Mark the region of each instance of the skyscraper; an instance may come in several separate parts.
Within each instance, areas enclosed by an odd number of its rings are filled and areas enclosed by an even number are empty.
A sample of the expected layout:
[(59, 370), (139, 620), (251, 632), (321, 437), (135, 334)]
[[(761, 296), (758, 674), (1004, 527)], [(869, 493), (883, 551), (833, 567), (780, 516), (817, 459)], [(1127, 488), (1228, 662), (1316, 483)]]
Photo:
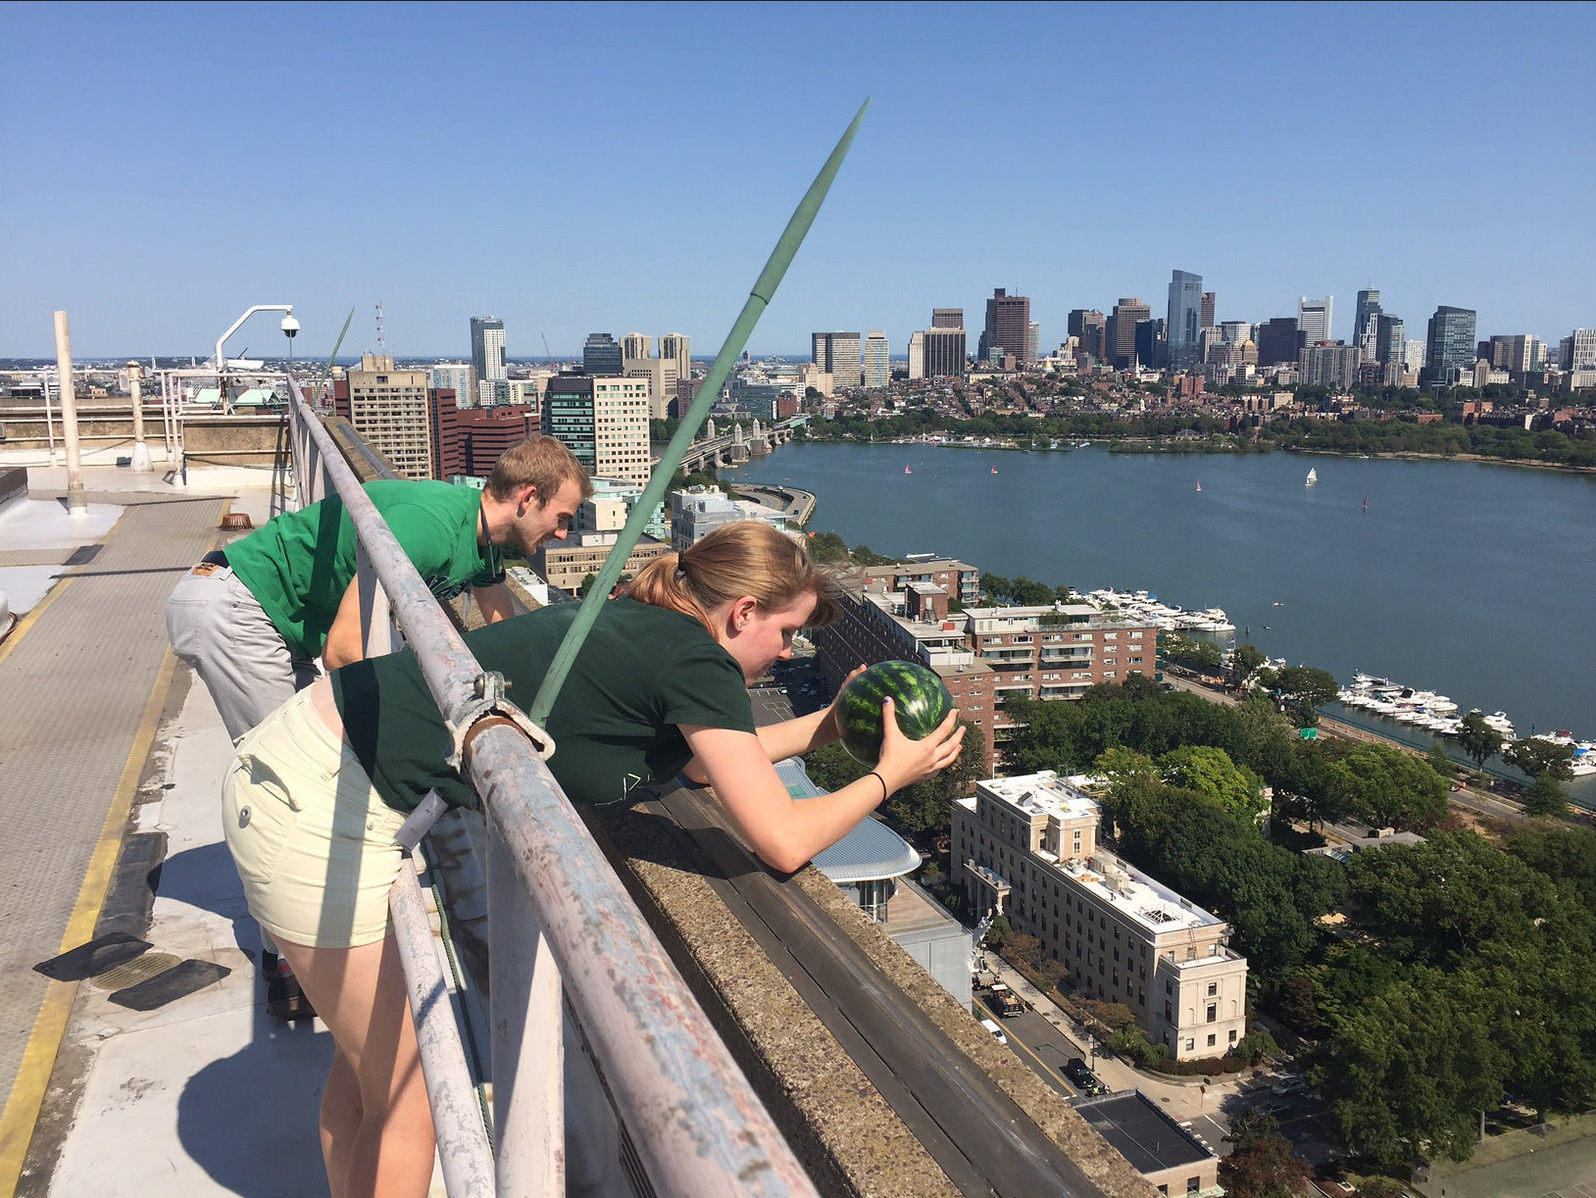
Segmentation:
[(1164, 318), (1149, 318), (1137, 322), (1135, 330), (1135, 357), (1140, 365), (1156, 369), (1162, 368), (1169, 360), (1169, 349), (1166, 337), (1167, 326)]
[(1005, 289), (997, 288), (986, 302), (986, 319), (978, 355), (985, 360), (991, 360), (999, 348), (1015, 357), (1020, 365), (1029, 364), (1030, 297), (1008, 296)]
[(1208, 328), (1215, 327), (1216, 299), (1216, 293), (1212, 291), (1204, 291), (1201, 298), (1201, 312), (1200, 323), (1202, 328)]
[(506, 344), (503, 321), (495, 317), (472, 317), (470, 321), (472, 348), (472, 364), (478, 381), (503, 380), (507, 378), (505, 358)]
[(822, 333), (812, 333), (812, 363), (833, 375), (833, 387), (857, 387), (863, 384), (862, 338), (858, 332), (844, 332)]
[(644, 359), (653, 357), (653, 338), (648, 335), (634, 332), (626, 334), (621, 341), (623, 358)]
[(1262, 366), (1293, 365), (1298, 362), (1301, 342), (1297, 320), (1293, 318), (1279, 317), (1264, 322), (1257, 331), (1258, 364)]
[(691, 378), (690, 338), (686, 335), (673, 332), (660, 336), (659, 357), (675, 359), (678, 380), (686, 380)]
[(349, 420), (357, 432), (386, 457), (403, 478), (426, 479), (434, 477), (428, 402), (428, 371), (396, 369), (393, 357), (363, 353), (359, 367), (348, 370), (345, 378), (334, 383), (335, 412)]
[(1350, 343), (1356, 345), (1362, 350), (1365, 361), (1376, 361), (1376, 345), (1378, 337), (1378, 318), (1382, 312), (1380, 290), (1370, 288), (1359, 290), (1357, 295), (1354, 324)]
[(1171, 369), (1184, 369), (1198, 361), (1199, 335), (1204, 325), (1201, 318), (1203, 292), (1201, 275), (1174, 269), (1168, 291), (1168, 312), (1166, 326), (1168, 361)]
[(960, 377), (966, 373), (966, 360), (967, 356), (966, 333), (963, 328), (937, 327), (924, 332), (925, 357), (925, 377), (932, 378), (947, 376)]
[(644, 486), (650, 477), (648, 379), (563, 374), (550, 378), (545, 389), (540, 430), (564, 442), (576, 458), (596, 476), (626, 480)]
[(1471, 370), (1474, 364), (1476, 347), (1476, 311), (1443, 305), (1438, 307), (1429, 321), (1426, 349), (1427, 365), (1421, 373), (1421, 385), (1451, 386), (1457, 381), (1462, 371)]
[(583, 348), (583, 369), (586, 374), (597, 376), (620, 376), (623, 371), (623, 356), (621, 346), (609, 332), (595, 332), (588, 335)]
[(1404, 323), (1401, 318), (1389, 314), (1377, 313), (1375, 317), (1376, 328), (1375, 345), (1373, 360), (1382, 364), (1403, 363), (1405, 359), (1405, 334)]
[(926, 331), (917, 331), (911, 334), (907, 352), (908, 376), (909, 380), (922, 380), (928, 377), (926, 371)]
[(1306, 297), (1300, 297), (1298, 305), (1297, 328), (1302, 345), (1311, 345), (1332, 339), (1333, 315), (1333, 296), (1327, 296), (1319, 300), (1311, 300)]
[(1068, 315), (1067, 335), (1077, 338), (1078, 352), (1098, 361), (1105, 360), (1105, 345), (1106, 319), (1099, 310), (1074, 309)]
[(866, 336), (863, 347), (862, 373), (864, 386), (874, 388), (884, 388), (888, 383), (890, 349), (885, 331), (869, 331)]
[(932, 312), (931, 328), (957, 328), (962, 329), (964, 325), (964, 316), (963, 309), (941, 308), (934, 308)]
[(1113, 309), (1110, 318), (1112, 324), (1105, 347), (1105, 355), (1117, 370), (1132, 369), (1136, 364), (1136, 325), (1150, 316), (1150, 306), (1138, 297), (1121, 297)]
[(438, 363), (428, 369), (428, 387), (435, 390), (450, 390), (454, 392), (457, 406), (463, 410), (477, 406), (477, 388), (474, 368), (468, 363), (458, 362), (454, 363)]

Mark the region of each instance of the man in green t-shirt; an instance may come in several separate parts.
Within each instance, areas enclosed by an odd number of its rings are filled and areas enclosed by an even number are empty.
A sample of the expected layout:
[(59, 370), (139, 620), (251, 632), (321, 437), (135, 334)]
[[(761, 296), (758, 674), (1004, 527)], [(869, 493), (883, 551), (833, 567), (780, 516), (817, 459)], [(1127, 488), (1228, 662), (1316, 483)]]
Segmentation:
[[(317, 676), (316, 657), (330, 670), (364, 656), (356, 568), (356, 534), (341, 500), (334, 496), (275, 518), (222, 551), (211, 552), (180, 581), (168, 601), (167, 626), (173, 650), (202, 678), (230, 735), (235, 741)], [(562, 539), (582, 500), (593, 493), (588, 474), (563, 443), (552, 437), (536, 436), (507, 451), (495, 465), (483, 490), (439, 482), (386, 480), (368, 484), (365, 489), (414, 567), (441, 601), (470, 588), (489, 624), (513, 615), (513, 604), (503, 583), (502, 546), (530, 555), (546, 539)]]

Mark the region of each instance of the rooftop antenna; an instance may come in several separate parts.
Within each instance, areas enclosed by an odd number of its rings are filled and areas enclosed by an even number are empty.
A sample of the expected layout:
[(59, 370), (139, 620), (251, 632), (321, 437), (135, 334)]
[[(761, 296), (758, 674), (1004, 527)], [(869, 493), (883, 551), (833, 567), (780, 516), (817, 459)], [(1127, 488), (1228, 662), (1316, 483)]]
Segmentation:
[(377, 356), (387, 356), (385, 337), (383, 310), (382, 302), (378, 301), (375, 306), (377, 341)]

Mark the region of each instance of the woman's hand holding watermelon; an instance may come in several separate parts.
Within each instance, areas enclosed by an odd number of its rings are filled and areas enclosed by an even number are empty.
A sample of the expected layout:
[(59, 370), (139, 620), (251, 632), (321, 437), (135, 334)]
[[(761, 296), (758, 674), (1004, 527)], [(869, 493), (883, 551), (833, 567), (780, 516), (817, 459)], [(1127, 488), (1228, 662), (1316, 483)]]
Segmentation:
[(966, 730), (959, 722), (957, 710), (951, 711), (935, 731), (919, 740), (912, 740), (900, 730), (895, 714), (894, 701), (889, 697), (883, 702), (881, 754), (874, 772), (881, 778), (888, 794), (941, 772), (958, 760)]

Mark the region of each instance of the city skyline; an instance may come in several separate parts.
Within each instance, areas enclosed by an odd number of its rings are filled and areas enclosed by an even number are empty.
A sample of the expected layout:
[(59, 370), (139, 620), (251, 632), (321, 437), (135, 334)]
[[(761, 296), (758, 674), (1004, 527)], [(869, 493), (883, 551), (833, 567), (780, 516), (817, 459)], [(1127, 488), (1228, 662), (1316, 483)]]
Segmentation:
[[(1560, 131), (1583, 106), (1580, 85), (1596, 41), (1596, 8), (1587, 5), (1431, 8), (1176, 6), (1100, 10), (942, 5), (904, 23), (896, 6), (862, 5), (846, 40), (817, 27), (805, 6), (746, 7), (732, 29), (709, 6), (403, 7), (376, 23), (364, 9), (62, 5), (19, 9), (12, 19), (16, 67), (0, 84), (0, 137), (10, 178), (0, 208), (11, 234), (0, 249), (0, 357), (52, 357), (51, 311), (66, 308), (80, 357), (209, 353), (218, 333), (251, 304), (292, 302), (303, 329), (295, 356), (324, 359), (352, 307), (343, 357), (377, 349), (374, 305), (384, 304), (385, 351), (400, 357), (468, 357), (468, 318), (487, 312), (504, 319), (508, 357), (577, 357), (588, 333), (684, 330), (707, 357), (723, 338), (793, 206), (860, 100), (875, 102), (828, 202), (748, 348), (797, 358), (816, 329), (885, 329), (895, 358), (938, 306), (979, 314), (995, 288), (1029, 297), (1044, 354), (1065, 338), (1068, 313), (1142, 295), (1159, 312), (1173, 269), (1200, 275), (1222, 321), (1291, 316), (1299, 298), (1380, 290), (1382, 307), (1417, 331), (1441, 305), (1476, 310), (1479, 336), (1532, 334), (1550, 343), (1596, 321), (1595, 236), (1587, 209), (1596, 171)], [(219, 54), (256, 55), (276, 87), (197, 103), (204, 66)], [(400, 187), (400, 179), (457, 159), (475, 164), (472, 188)], [(1163, 97), (1177, 78), (1199, 99), (1191, 137), (1171, 136)], [(227, 346), (275, 357), (280, 333), (252, 321)], [(1334, 117), (1305, 125), (1294, 97), (1310, 94)], [(616, 186), (616, 158), (653, 178), (650, 186)], [(621, 28), (593, 62), (564, 52)], [(949, 149), (931, 170), (915, 145)], [(1015, 142), (989, 136), (997, 113)], [(1353, 340), (1344, 315), (1331, 335)]]

